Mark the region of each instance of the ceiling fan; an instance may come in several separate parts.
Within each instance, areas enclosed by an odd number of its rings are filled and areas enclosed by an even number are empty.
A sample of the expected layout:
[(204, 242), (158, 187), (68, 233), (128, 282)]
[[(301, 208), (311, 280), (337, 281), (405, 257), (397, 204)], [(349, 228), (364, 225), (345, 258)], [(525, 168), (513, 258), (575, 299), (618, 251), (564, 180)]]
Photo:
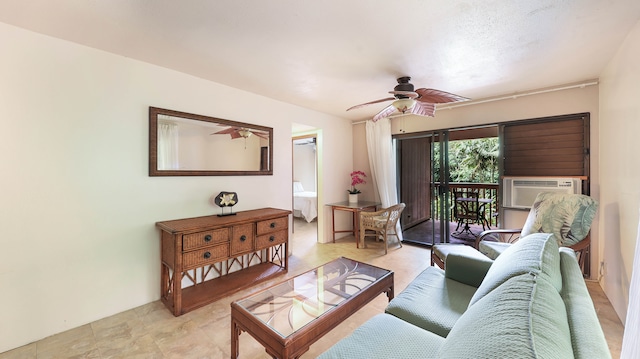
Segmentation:
[(212, 133), (211, 135), (216, 134), (229, 134), (232, 139), (244, 138), (245, 140), (252, 135), (268, 140), (269, 139), (267, 131), (262, 131), (241, 127), (230, 127), (220, 131)]
[(389, 105), (373, 117), (373, 122), (383, 118), (388, 117), (395, 112), (399, 112), (403, 114), (411, 114), (434, 117), (435, 111), (435, 104), (456, 102), (470, 100), (464, 97), (439, 90), (433, 89), (421, 88), (414, 90), (414, 86), (409, 82), (411, 78), (407, 76), (396, 79), (399, 84), (395, 86), (393, 91), (388, 92), (394, 96), (361, 104), (348, 108), (347, 111), (378, 103), (395, 100), (391, 105)]

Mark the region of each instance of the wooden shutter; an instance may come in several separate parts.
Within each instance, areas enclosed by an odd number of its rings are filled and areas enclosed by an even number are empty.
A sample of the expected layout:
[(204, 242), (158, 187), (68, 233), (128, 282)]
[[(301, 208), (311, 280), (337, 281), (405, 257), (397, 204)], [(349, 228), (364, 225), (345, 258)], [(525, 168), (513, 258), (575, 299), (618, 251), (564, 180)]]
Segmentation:
[[(501, 135), (503, 159), (503, 176), (545, 176), (550, 177), (573, 176), (580, 176), (584, 178), (582, 182), (582, 193), (589, 195), (590, 179), (589, 155), (590, 151), (589, 132), (589, 113), (584, 113), (523, 121), (505, 124), (501, 128)], [(582, 273), (588, 277), (590, 272), (590, 248), (582, 254), (585, 260)]]
[(430, 137), (421, 137), (423, 138), (403, 139), (398, 141), (400, 176), (400, 201), (405, 203), (406, 207), (401, 216), (401, 224), (403, 229), (409, 228), (431, 218), (430, 209), (430, 171), (431, 164)]
[(568, 176), (589, 176), (589, 113), (578, 114), (523, 121), (506, 124), (502, 126), (503, 174), (507, 176), (549, 176), (553, 177)]

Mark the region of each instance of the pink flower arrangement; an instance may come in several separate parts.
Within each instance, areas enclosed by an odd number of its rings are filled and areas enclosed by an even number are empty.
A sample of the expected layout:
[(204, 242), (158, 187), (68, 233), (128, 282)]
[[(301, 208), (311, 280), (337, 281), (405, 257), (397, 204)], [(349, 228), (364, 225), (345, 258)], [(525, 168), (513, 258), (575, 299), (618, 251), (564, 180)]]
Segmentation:
[(366, 182), (363, 177), (367, 177), (365, 173), (361, 171), (354, 171), (350, 173), (351, 179), (351, 187), (353, 187), (347, 191), (351, 194), (357, 194), (362, 192), (355, 187), (355, 186), (361, 184), (365, 184)]

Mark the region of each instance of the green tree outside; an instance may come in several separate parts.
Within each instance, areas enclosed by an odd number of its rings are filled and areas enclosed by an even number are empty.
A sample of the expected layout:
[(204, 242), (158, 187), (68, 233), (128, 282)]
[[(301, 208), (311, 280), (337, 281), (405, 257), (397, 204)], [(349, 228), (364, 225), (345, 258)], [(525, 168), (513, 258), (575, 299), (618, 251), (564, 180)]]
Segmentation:
[[(498, 166), (499, 144), (498, 137), (488, 138), (452, 141), (449, 142), (449, 182), (491, 183), (498, 183)], [(438, 173), (440, 168), (439, 163), (439, 146), (434, 146), (434, 173)]]

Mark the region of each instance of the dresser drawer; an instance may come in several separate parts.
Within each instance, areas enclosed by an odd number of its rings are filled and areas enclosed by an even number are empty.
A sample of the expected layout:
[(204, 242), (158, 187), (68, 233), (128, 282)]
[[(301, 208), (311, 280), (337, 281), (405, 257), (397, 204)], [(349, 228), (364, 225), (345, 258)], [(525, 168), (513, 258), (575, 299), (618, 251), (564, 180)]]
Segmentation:
[(229, 243), (223, 243), (221, 244), (215, 245), (183, 254), (183, 266), (184, 270), (200, 267), (209, 264), (211, 264), (225, 260), (229, 255)]
[(287, 231), (281, 231), (263, 235), (256, 237), (256, 250), (262, 249), (282, 243), (286, 242), (288, 233)]
[(254, 231), (254, 224), (246, 224), (232, 227), (232, 236), (230, 244), (230, 251), (232, 256), (242, 253), (252, 251), (254, 247), (254, 240), (255, 236)]
[(282, 218), (277, 218), (269, 220), (261, 221), (257, 222), (257, 235), (268, 233), (281, 230), (288, 228), (288, 217), (280, 217)]
[(217, 243), (225, 242), (229, 241), (229, 228), (223, 228), (216, 230), (201, 232), (185, 235), (183, 237), (183, 251), (187, 251)]

